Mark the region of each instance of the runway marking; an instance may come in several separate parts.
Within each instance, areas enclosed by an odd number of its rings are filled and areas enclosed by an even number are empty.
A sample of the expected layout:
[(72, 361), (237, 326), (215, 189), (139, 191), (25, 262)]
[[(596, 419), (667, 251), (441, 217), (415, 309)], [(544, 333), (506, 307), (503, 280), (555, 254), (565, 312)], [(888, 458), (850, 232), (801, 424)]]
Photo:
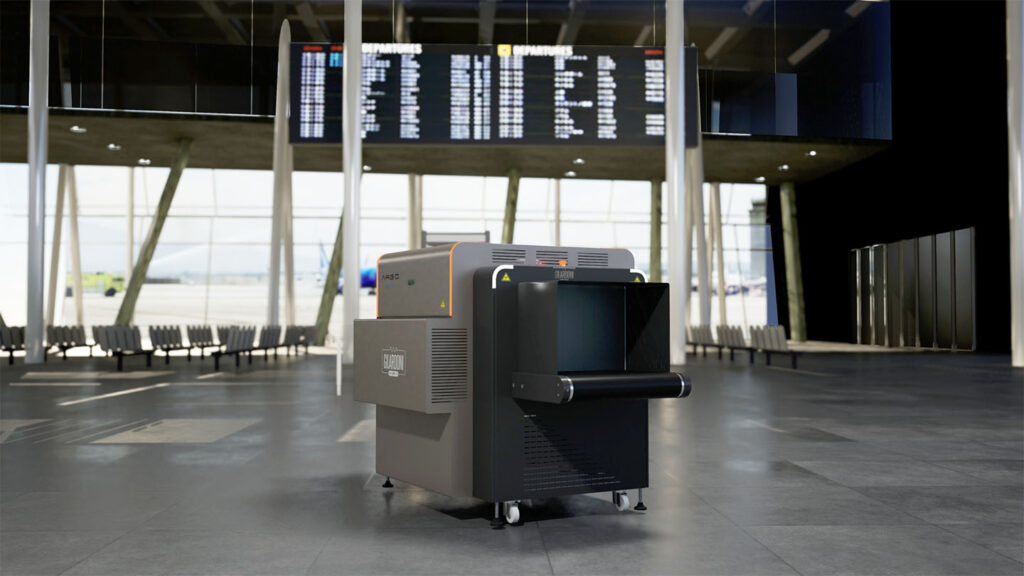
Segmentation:
[(337, 441), (341, 443), (353, 443), (368, 442), (372, 440), (374, 431), (374, 419), (364, 419), (354, 425), (343, 435)]
[(209, 374), (201, 375), (196, 378), (199, 380), (204, 380), (212, 378), (226, 376), (226, 373), (222, 372), (215, 372)]
[(85, 381), (67, 382), (52, 382), (48, 381), (30, 382), (20, 382), (12, 382), (9, 386), (16, 387), (93, 387), (102, 385), (98, 382)]
[(830, 377), (833, 375), (831, 374), (811, 371), (805, 370), (788, 368), (776, 366), (766, 366), (767, 369), (789, 372), (795, 373), (815, 376), (822, 377)]
[(49, 422), (49, 419), (0, 419), (0, 443), (4, 443), (14, 432), (20, 428), (28, 427), (45, 422)]
[(211, 443), (236, 433), (261, 421), (257, 418), (232, 419), (222, 418), (194, 419), (185, 418), (181, 419), (166, 419), (158, 420), (150, 424), (92, 441), (92, 444), (144, 443), (148, 444), (171, 443)]
[(126, 395), (150, 390), (169, 386), (169, 383), (160, 383), (158, 384), (123, 390), (115, 392), (58, 403), (57, 406), (68, 406)]
[(38, 438), (42, 436), (50, 435), (59, 430), (64, 431), (74, 428), (78, 425), (76, 420), (69, 419), (67, 420), (55, 420), (41, 426), (36, 427), (31, 430), (32, 434), (22, 435), (6, 443), (11, 443)]

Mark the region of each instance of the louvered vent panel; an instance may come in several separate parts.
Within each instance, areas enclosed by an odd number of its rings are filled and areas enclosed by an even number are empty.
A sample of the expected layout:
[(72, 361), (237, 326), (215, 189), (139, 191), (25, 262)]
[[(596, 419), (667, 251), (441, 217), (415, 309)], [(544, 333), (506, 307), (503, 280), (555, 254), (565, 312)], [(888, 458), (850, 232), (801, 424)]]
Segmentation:
[(582, 267), (608, 267), (609, 258), (607, 253), (598, 253), (580, 252), (577, 257), (577, 266)]
[(492, 250), (492, 263), (524, 263), (525, 261), (526, 254), (524, 249), (496, 248)]
[(462, 401), (468, 398), (468, 337), (466, 329), (435, 328), (431, 329), (431, 404)]
[(562, 265), (562, 261), (568, 262), (568, 251), (540, 250), (536, 250), (536, 258), (539, 263), (543, 265), (554, 266)]
[(581, 447), (575, 444), (564, 435), (552, 427), (544, 424), (538, 417), (523, 419), (524, 462), (523, 487), (526, 492), (552, 490), (566, 488), (577, 488), (594, 487), (618, 483), (619, 479), (607, 471)]

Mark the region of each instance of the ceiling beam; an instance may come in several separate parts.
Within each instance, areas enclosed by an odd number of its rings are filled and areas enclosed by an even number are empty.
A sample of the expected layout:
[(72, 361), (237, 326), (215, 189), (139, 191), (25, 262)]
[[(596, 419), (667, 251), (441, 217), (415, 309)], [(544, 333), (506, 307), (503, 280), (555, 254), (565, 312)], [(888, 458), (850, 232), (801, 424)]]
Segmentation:
[(329, 39), (321, 27), (317, 19), (309, 2), (307, 1), (296, 5), (296, 11), (308, 33), (314, 42), (329, 42)]
[(123, 4), (116, 2), (112, 2), (108, 4), (111, 15), (122, 20), (127, 27), (137, 36), (142, 39), (152, 41), (169, 39), (162, 30), (153, 26), (148, 22), (137, 17), (124, 8)]
[(566, 21), (561, 24), (557, 40), (557, 45), (571, 45), (575, 43), (580, 28), (587, 9), (586, 0), (570, 0), (569, 7), (570, 12)]
[(478, 43), (488, 45), (493, 43), (496, 6), (498, 0), (480, 0), (479, 5), (478, 32)]
[(196, 0), (200, 6), (215, 23), (225, 36), (229, 43), (237, 45), (247, 45), (247, 43), (241, 34), (237, 29), (225, 15), (213, 0)]

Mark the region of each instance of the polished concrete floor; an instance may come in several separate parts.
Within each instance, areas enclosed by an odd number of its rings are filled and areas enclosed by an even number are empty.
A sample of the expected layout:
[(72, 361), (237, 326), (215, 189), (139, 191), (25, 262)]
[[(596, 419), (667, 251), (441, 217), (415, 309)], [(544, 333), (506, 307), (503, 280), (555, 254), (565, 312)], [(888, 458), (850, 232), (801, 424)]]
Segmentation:
[(482, 501), (453, 499), (400, 483), (388, 491), (374, 473), (373, 408), (334, 394), (334, 358), (312, 356), (214, 371), (210, 362), (157, 361), (149, 371), (136, 358), (118, 375), (112, 361), (77, 358), (40, 367), (3, 366), (0, 387), (0, 574), (19, 574), (589, 574), (839, 574), (1024, 574), (1024, 373), (1007, 368), (1008, 358), (963, 354), (803, 356), (799, 371), (697, 358), (688, 368), (695, 386), (690, 399), (651, 401), (650, 489), (645, 491), (648, 512), (616, 512), (607, 494), (576, 496), (524, 504), (522, 526), (491, 530)]

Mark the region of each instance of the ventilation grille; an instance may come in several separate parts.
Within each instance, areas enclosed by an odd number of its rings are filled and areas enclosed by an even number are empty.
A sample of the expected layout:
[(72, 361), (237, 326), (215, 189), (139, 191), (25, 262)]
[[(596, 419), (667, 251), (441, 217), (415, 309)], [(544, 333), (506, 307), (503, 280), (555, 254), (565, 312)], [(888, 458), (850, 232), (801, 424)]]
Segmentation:
[(577, 257), (577, 265), (580, 267), (608, 267), (609, 257), (607, 253), (598, 253), (580, 252)]
[(536, 250), (536, 259), (540, 265), (555, 266), (564, 265), (568, 263), (568, 251), (541, 250)]
[(572, 488), (586, 488), (620, 483), (618, 478), (611, 474), (582, 448), (552, 427), (546, 425), (536, 417), (522, 419), (524, 423), (523, 437), (525, 466), (523, 472), (523, 486), (525, 492), (534, 492)]
[(466, 401), (468, 392), (468, 338), (466, 329), (432, 328), (431, 336), (431, 404)]
[(496, 248), (492, 250), (492, 263), (525, 263), (526, 254), (524, 249)]

